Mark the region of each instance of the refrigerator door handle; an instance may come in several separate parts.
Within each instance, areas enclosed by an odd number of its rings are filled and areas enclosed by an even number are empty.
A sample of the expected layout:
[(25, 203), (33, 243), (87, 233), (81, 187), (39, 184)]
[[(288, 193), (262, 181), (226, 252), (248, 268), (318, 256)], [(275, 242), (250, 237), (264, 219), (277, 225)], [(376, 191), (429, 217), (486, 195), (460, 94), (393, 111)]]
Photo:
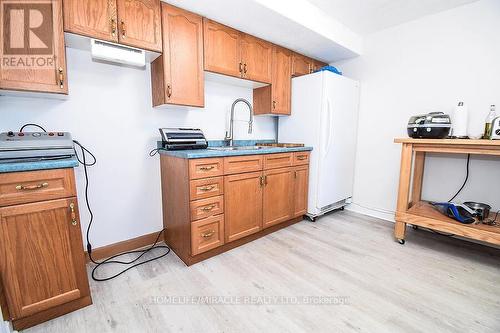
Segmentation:
[(329, 99), (326, 100), (327, 107), (326, 111), (328, 121), (327, 122), (327, 133), (325, 145), (323, 151), (323, 158), (327, 155), (330, 148), (333, 135), (332, 136), (333, 124), (333, 119), (332, 115), (331, 104)]

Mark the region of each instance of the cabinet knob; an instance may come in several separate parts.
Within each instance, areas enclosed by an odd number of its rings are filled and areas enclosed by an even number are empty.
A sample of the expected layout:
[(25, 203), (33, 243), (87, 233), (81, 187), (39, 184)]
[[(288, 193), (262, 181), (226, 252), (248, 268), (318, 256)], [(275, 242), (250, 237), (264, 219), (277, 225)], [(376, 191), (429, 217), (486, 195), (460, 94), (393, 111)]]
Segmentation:
[(125, 22), (123, 21), (121, 21), (121, 29), (122, 37), (125, 38), (126, 38), (126, 33)]
[(18, 185), (16, 186), (16, 190), (26, 191), (27, 190), (35, 190), (45, 188), (49, 186), (49, 183), (46, 182), (35, 185)]
[(113, 18), (112, 17), (110, 21), (111, 23), (111, 33), (113, 37), (116, 35), (117, 24), (115, 19)]
[(209, 238), (213, 236), (214, 234), (215, 236), (215, 230), (209, 230), (211, 231), (201, 233), (200, 236), (204, 238)]
[(272, 103), (272, 108), (275, 109), (276, 109), (276, 105), (277, 103), (278, 102), (274, 101)]
[(70, 203), (71, 219), (71, 224), (74, 226), (78, 225), (77, 224), (76, 216), (75, 207), (74, 203)]
[(240, 62), (239, 65), (239, 71), (242, 75), (243, 73), (243, 63)]
[(64, 75), (63, 68), (61, 67), (58, 68), (59, 81), (59, 85), (62, 90), (64, 87)]
[(172, 88), (171, 84), (167, 84), (167, 96), (169, 99), (172, 95)]

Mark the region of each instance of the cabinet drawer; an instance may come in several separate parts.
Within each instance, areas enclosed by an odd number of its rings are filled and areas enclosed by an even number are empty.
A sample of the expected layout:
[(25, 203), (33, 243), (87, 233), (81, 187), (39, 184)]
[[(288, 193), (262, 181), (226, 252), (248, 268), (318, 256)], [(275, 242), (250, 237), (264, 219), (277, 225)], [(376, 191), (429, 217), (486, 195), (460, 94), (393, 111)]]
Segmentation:
[(223, 177), (217, 177), (213, 178), (194, 180), (190, 182), (190, 201), (206, 198), (222, 195), (223, 193)]
[(73, 169), (61, 169), (34, 171), (25, 172), (5, 173), (0, 174), (0, 207), (19, 204), (71, 197), (76, 195), (75, 183)]
[(218, 197), (213, 197), (205, 199), (193, 201), (190, 203), (191, 221), (194, 221), (211, 216), (220, 214), (224, 213), (223, 196), (216, 196)]
[(294, 166), (301, 165), (305, 165), (309, 164), (309, 162), (310, 152), (296, 152), (294, 153), (293, 154), (293, 164)]
[(211, 177), (219, 176), (223, 175), (223, 158), (209, 158), (205, 159), (193, 159), (189, 161), (189, 169), (190, 179), (197, 179)]
[(224, 244), (224, 214), (204, 219), (191, 223), (191, 254), (196, 255), (202, 253), (220, 246)]
[(273, 154), (265, 155), (264, 158), (264, 168), (265, 170), (270, 169), (286, 167), (292, 166), (292, 154), (290, 153), (280, 153), (278, 154)]
[(224, 158), (224, 170), (226, 175), (240, 173), (260, 171), (263, 169), (263, 155), (252, 155), (250, 156), (240, 156), (228, 157)]

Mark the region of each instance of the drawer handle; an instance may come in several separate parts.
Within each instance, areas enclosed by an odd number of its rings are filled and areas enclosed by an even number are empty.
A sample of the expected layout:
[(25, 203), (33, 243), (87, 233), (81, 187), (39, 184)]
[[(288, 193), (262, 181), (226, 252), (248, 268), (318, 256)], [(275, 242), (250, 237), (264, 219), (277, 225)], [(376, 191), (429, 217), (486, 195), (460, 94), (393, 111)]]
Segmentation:
[(199, 168), (201, 169), (199, 170), (205, 171), (209, 171), (215, 168), (215, 166), (203, 166)]
[(71, 219), (71, 224), (74, 226), (78, 225), (77, 224), (76, 216), (75, 207), (74, 203), (70, 203)]
[(209, 205), (211, 206), (206, 206), (202, 208), (203, 211), (208, 212), (212, 210), (217, 206), (215, 205)]
[(211, 230), (205, 233), (202, 233), (200, 234), (202, 238), (209, 238), (211, 237), (215, 234), (215, 230)]
[(307, 158), (307, 156), (298, 156), (297, 159), (300, 160), (306, 160)]
[(216, 187), (213, 185), (209, 185), (211, 186), (205, 186), (200, 188), (200, 190), (205, 192), (213, 190)]
[(35, 185), (18, 185), (16, 186), (16, 190), (35, 190), (45, 188), (49, 186), (49, 183), (46, 182)]

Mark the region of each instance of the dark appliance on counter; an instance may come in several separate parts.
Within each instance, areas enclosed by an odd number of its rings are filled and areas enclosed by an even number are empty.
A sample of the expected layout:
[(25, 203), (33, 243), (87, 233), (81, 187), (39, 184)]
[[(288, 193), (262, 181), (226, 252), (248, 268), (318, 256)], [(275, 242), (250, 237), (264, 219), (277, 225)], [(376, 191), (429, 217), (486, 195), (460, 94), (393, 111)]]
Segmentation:
[(432, 112), (427, 114), (421, 115), (412, 116), (409, 121), (407, 127), (408, 135), (412, 138), (441, 139), (448, 137), (450, 133), (451, 127), (451, 121), (450, 116), (442, 112)]
[(201, 129), (183, 128), (159, 128), (162, 138), (162, 145), (164, 149), (171, 150), (200, 149), (205, 149), (208, 147), (208, 143)]
[(18, 132), (8, 131), (10, 132), (0, 133), (0, 163), (34, 161), (53, 160), (69, 158), (75, 156), (74, 146), (71, 134), (67, 132)]

